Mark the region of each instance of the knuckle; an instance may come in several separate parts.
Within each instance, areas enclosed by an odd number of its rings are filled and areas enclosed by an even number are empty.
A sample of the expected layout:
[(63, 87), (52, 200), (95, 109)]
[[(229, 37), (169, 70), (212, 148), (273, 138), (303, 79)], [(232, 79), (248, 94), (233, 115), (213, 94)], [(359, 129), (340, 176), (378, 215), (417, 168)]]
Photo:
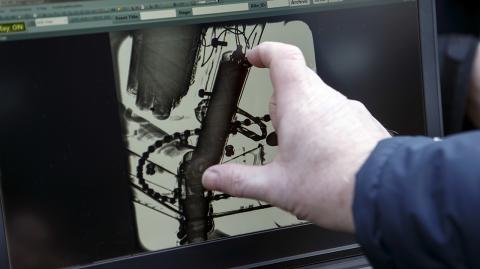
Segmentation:
[(245, 191), (245, 185), (244, 181), (239, 173), (234, 170), (230, 171), (229, 173), (231, 192), (231, 194), (234, 196), (241, 197), (244, 195)]
[(265, 41), (258, 45), (256, 49), (258, 50), (259, 54), (265, 54), (269, 51), (275, 46), (274, 42)]
[(286, 45), (284, 53), (284, 57), (287, 59), (292, 60), (304, 60), (303, 52), (297, 46), (291, 45)]

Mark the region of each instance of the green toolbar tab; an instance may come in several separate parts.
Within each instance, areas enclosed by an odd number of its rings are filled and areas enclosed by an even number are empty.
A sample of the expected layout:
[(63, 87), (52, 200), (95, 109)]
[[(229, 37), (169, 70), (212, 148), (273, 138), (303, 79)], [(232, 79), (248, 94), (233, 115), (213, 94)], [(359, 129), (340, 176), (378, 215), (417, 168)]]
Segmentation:
[(4, 23), (0, 24), (0, 33), (11, 33), (20, 32), (24, 32), (26, 31), (26, 27), (24, 22), (15, 22), (11, 23)]

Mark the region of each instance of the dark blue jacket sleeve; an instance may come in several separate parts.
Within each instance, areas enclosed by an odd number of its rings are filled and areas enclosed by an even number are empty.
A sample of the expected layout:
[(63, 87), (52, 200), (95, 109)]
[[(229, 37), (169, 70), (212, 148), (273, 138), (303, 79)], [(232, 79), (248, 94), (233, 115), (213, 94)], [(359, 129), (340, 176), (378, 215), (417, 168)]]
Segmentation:
[(439, 141), (423, 137), (399, 137), (385, 140), (380, 143), (358, 173), (354, 199), (353, 210), (357, 239), (375, 268), (480, 268), (480, 131), (455, 136)]

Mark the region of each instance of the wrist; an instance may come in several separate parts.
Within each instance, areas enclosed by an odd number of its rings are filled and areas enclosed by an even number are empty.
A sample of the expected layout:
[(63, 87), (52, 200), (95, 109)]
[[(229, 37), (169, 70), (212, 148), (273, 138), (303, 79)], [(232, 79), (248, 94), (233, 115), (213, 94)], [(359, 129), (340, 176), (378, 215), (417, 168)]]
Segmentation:
[(343, 187), (342, 193), (340, 193), (340, 197), (343, 197), (341, 202), (345, 205), (343, 220), (341, 223), (341, 230), (348, 232), (355, 233), (355, 224), (353, 214), (353, 205), (355, 193), (355, 189), (357, 177), (358, 172), (360, 171), (367, 161), (377, 146), (382, 140), (387, 139), (392, 137), (386, 130), (384, 132), (380, 132), (373, 136), (368, 138), (363, 141), (359, 142), (357, 140), (357, 149), (353, 152), (357, 152), (357, 154), (352, 154), (352, 159), (348, 161), (351, 164), (352, 168), (349, 179)]

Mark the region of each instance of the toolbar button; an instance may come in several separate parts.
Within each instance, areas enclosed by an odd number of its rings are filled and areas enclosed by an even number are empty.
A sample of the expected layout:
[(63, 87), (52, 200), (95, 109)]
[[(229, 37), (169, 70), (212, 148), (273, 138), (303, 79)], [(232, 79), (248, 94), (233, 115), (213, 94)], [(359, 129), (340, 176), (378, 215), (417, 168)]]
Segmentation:
[(35, 20), (35, 23), (37, 27), (52, 26), (65, 25), (69, 24), (69, 20), (68, 17), (52, 17), (48, 18), (40, 18)]
[(168, 9), (166, 10), (148, 11), (140, 12), (140, 19), (143, 20), (163, 19), (168, 18), (174, 18), (178, 15), (177, 14), (175, 9)]

